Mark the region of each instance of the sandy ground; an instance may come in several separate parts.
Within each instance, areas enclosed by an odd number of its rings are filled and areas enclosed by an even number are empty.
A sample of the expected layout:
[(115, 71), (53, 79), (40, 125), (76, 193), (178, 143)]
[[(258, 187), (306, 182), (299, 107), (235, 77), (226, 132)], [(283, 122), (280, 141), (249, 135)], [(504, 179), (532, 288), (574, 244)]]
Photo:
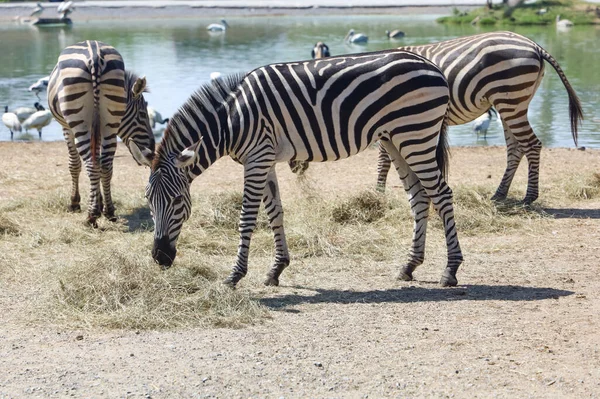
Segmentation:
[[(293, 258), (278, 288), (264, 288), (260, 282), (269, 265), (268, 257), (250, 260), (250, 274), (240, 284), (269, 309), (271, 319), (240, 329), (215, 328), (166, 331), (119, 331), (94, 328), (71, 330), (49, 321), (34, 323), (27, 317), (39, 292), (0, 281), (0, 398), (40, 397), (249, 398), (328, 398), (433, 397), (493, 398), (600, 398), (600, 275), (600, 199), (572, 200), (561, 194), (561, 186), (569, 177), (600, 170), (600, 151), (553, 149), (543, 152), (540, 205), (555, 218), (531, 221), (530, 228), (476, 236), (460, 235), (466, 260), (459, 273), (459, 288), (441, 289), (437, 284), (446, 255), (441, 234), (430, 235), (427, 262), (417, 270), (414, 283), (394, 280), (398, 264), (362, 257), (354, 259)], [(28, 176), (35, 173), (58, 187), (68, 185), (66, 148), (63, 143), (0, 143), (1, 182), (11, 181), (10, 190), (0, 189), (0, 206), (16, 196), (36, 197), (45, 194)], [(375, 176), (376, 151), (368, 151), (346, 161), (311, 166), (308, 177), (332, 196), (343, 196), (372, 186)], [(450, 185), (497, 185), (504, 168), (505, 148), (453, 148)], [(217, 162), (193, 187), (197, 194), (240, 187), (241, 167), (228, 159)], [(115, 168), (115, 191), (144, 185), (148, 171), (137, 167), (121, 145)], [(296, 178), (282, 165), (279, 174), (283, 200), (299, 194)], [(521, 196), (524, 191), (524, 170), (515, 179), (513, 196)], [(44, 157), (44, 170), (39, 170), (39, 158)], [(391, 189), (400, 193), (394, 180)]]

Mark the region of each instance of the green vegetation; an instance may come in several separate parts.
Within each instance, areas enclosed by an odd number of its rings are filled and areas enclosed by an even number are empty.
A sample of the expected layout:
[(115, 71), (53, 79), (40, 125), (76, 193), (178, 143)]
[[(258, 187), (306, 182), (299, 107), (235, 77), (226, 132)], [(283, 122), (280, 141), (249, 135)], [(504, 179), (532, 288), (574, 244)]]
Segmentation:
[(542, 0), (531, 4), (523, 4), (514, 8), (510, 8), (506, 6), (497, 5), (490, 9), (486, 7), (481, 8), (467, 12), (462, 12), (455, 8), (452, 16), (442, 17), (436, 21), (440, 23), (453, 24), (470, 24), (507, 26), (516, 25), (549, 25), (554, 24), (558, 15), (563, 19), (567, 19), (571, 21), (576, 25), (596, 24), (600, 23), (600, 11), (597, 4), (593, 4), (574, 0), (550, 0), (546, 1)]

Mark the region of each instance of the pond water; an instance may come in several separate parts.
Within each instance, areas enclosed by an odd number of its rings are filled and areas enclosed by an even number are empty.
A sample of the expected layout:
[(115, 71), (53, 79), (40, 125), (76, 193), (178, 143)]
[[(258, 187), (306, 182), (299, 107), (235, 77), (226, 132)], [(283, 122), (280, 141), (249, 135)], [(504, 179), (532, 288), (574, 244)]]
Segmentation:
[[(114, 21), (80, 22), (76, 20), (71, 28), (41, 28), (12, 24), (0, 24), (0, 105), (9, 107), (32, 106), (37, 99), (27, 88), (38, 79), (49, 74), (55, 65), (59, 52), (68, 45), (87, 39), (100, 40), (115, 46), (124, 58), (127, 68), (147, 77), (151, 92), (145, 96), (149, 103), (166, 117), (172, 115), (194, 90), (209, 80), (210, 73), (217, 71), (223, 73), (245, 72), (267, 63), (308, 59), (314, 42), (323, 41), (329, 45), (332, 55), (385, 49), (412, 44), (422, 44), (482, 32), (482, 28), (469, 26), (448, 26), (436, 24), (432, 15), (386, 16), (345, 16), (243, 17), (227, 19), (231, 28), (224, 34), (210, 35), (204, 27), (216, 19)], [(600, 111), (596, 110), (600, 99), (600, 31), (599, 27), (577, 26), (567, 32), (557, 32), (554, 26), (544, 27), (517, 27), (513, 30), (535, 40), (557, 59), (582, 101), (585, 118), (579, 134), (579, 145), (600, 149)], [(547, 63), (546, 76), (530, 107), (530, 121), (545, 147), (573, 147), (569, 125), (567, 93), (554, 70)], [(500, 123), (492, 123), (486, 139), (478, 138), (469, 124), (450, 128), (450, 145), (504, 145), (504, 138)], [(367, 46), (345, 45), (342, 38), (350, 28), (370, 36)], [(58, 122), (54, 121), (43, 130), (43, 141), (62, 140), (62, 131)], [(386, 29), (403, 29), (407, 37), (393, 43), (383, 34)], [(10, 134), (4, 125), (0, 125), (0, 140), (10, 140)], [(29, 131), (30, 135), (16, 138), (37, 140), (37, 131)], [(48, 104), (44, 94), (41, 103)]]

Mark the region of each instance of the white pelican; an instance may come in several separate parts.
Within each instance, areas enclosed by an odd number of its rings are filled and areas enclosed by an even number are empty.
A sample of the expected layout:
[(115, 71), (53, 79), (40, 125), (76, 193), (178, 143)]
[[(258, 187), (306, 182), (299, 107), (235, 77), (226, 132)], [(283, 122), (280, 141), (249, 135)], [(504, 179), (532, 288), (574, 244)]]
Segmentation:
[(5, 112), (2, 116), (2, 121), (4, 124), (9, 130), (11, 134), (11, 140), (13, 137), (13, 132), (21, 132), (22, 128), (18, 118), (16, 114), (8, 111), (8, 106), (5, 106)]
[(229, 26), (225, 20), (223, 18), (221, 21), (221, 24), (215, 23), (213, 23), (207, 26), (207, 30), (213, 32), (224, 32)]
[(398, 30), (394, 30), (390, 32), (391, 31), (387, 30), (385, 32), (388, 38), (393, 39), (403, 38), (405, 35), (406, 34), (402, 31)]
[(479, 135), (482, 132), (485, 140), (487, 133), (491, 120), (493, 116), (492, 112), (498, 114), (492, 107), (487, 112), (482, 115), (474, 120), (473, 130)]
[(331, 56), (330, 55), (329, 47), (324, 43), (322, 42), (317, 42), (314, 46), (311, 52), (311, 57), (314, 59), (318, 59)]
[(38, 17), (43, 13), (44, 9), (44, 8), (39, 1), (37, 4), (37, 5), (32, 12), (31, 11), (30, 17)]
[(574, 23), (569, 20), (564, 19), (560, 19), (560, 15), (557, 15), (556, 18), (556, 26), (559, 28), (566, 28), (574, 26)]
[(45, 110), (45, 108), (38, 102), (34, 103), (34, 108), (28, 107), (20, 107), (16, 109), (15, 109), (14, 113), (16, 114), (18, 118), (21, 123), (23, 122), (34, 113), (37, 111)]
[(147, 110), (150, 123), (152, 129), (154, 129), (156, 123), (163, 124), (168, 123), (169, 119), (170, 118), (167, 118), (163, 119), (161, 114), (153, 108), (149, 106), (148, 105)]
[(368, 41), (368, 36), (362, 33), (355, 33), (354, 29), (350, 29), (344, 40), (350, 43), (358, 44), (367, 43)]
[(41, 110), (43, 111), (38, 111), (33, 114), (22, 123), (22, 126), (26, 131), (30, 129), (37, 129), (39, 134), (39, 138), (41, 138), (42, 132), (42, 128), (46, 126), (51, 122), (53, 118), (50, 110)]
[(73, 1), (67, 1), (69, 2), (64, 2), (59, 4), (57, 8), (57, 12), (60, 16), (61, 19), (65, 19), (71, 13), (72, 13), (75, 8), (73, 6)]
[(49, 77), (50, 76), (47, 76), (40, 79), (35, 83), (31, 85), (28, 89), (29, 91), (33, 91), (39, 99), (39, 93), (46, 91), (48, 85)]

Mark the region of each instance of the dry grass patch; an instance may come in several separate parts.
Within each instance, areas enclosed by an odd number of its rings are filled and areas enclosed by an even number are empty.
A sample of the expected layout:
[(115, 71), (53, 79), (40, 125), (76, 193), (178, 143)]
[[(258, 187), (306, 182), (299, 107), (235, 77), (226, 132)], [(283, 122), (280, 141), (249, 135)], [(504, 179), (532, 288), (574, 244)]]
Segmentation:
[(587, 200), (597, 198), (600, 194), (600, 173), (592, 173), (594, 174), (577, 175), (573, 175), (572, 178), (565, 180), (563, 187), (569, 198), (580, 200)]
[(188, 326), (207, 326), (236, 327), (262, 319), (266, 316), (266, 311), (245, 292), (231, 289), (223, 285), (214, 272), (202, 262), (195, 260), (193, 264), (179, 261), (176, 267), (163, 272), (145, 256), (117, 250), (108, 256), (91, 256), (89, 261), (72, 264), (62, 269), (58, 276), (59, 286), (55, 296), (57, 300), (55, 312), (59, 318), (70, 324), (135, 329), (155, 329)]
[(335, 222), (342, 224), (353, 223), (372, 223), (382, 218), (385, 214), (387, 206), (385, 196), (379, 193), (372, 191), (363, 191), (359, 193), (341, 201), (332, 207), (331, 216)]

